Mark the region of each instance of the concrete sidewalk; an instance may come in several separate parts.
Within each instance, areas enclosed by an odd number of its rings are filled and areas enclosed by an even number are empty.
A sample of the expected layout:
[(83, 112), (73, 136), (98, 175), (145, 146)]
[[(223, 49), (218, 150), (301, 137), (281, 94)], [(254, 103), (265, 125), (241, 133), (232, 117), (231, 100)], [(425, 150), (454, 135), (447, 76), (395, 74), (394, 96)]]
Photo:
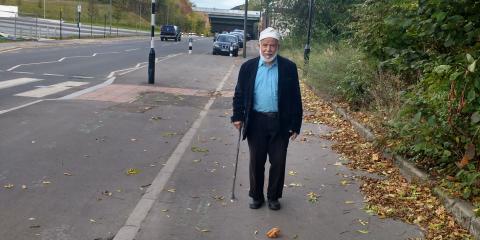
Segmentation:
[[(230, 201), (236, 146), (237, 132), (230, 123), (231, 107), (231, 96), (220, 96), (212, 98), (214, 104), (205, 109), (206, 115), (189, 140), (181, 140), (178, 146), (185, 145), (175, 158), (177, 162), (171, 163), (172, 157), (166, 162), (164, 167), (157, 177), (163, 184), (160, 188), (153, 182), (151, 187), (132, 213), (124, 226), (115, 239), (129, 240), (174, 239), (266, 239), (265, 233), (272, 227), (280, 227), (282, 234), (281, 239), (403, 239), (421, 237), (422, 233), (417, 227), (389, 219), (383, 219), (370, 215), (363, 210), (364, 203), (354, 173), (341, 164), (342, 160), (330, 147), (332, 143), (318, 137), (332, 130), (323, 125), (304, 124), (299, 138), (290, 144), (288, 156), (284, 195), (281, 201), (283, 208), (279, 211), (272, 211), (265, 207), (257, 210), (248, 209), (248, 150), (246, 142), (242, 142), (239, 159), (236, 189), (237, 201)], [(226, 92), (233, 92), (240, 63), (238, 63), (227, 80), (222, 90)], [(139, 227), (134, 222), (141, 222)], [(162, 172), (166, 168), (170, 170)]]

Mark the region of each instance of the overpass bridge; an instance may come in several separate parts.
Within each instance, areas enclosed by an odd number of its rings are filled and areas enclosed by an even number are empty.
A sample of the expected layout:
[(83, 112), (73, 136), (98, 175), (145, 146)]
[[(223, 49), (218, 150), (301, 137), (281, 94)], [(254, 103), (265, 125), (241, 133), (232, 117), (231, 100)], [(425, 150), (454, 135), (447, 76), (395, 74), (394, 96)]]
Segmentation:
[[(229, 32), (235, 29), (244, 29), (244, 10), (231, 10), (211, 8), (202, 8), (194, 7), (192, 11), (201, 12), (207, 14), (209, 18), (212, 33), (227, 31)], [(261, 11), (248, 11), (247, 18), (247, 27), (246, 31), (255, 38), (257, 38), (258, 32), (258, 25), (260, 21), (261, 17)]]

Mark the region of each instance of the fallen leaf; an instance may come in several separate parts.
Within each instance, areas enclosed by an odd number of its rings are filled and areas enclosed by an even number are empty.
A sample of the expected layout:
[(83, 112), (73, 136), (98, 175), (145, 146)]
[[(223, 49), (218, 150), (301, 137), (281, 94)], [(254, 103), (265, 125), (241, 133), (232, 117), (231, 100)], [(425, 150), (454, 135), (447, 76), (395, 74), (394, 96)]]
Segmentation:
[(173, 132), (166, 132), (161, 135), (164, 137), (171, 137), (177, 135), (177, 133)]
[(346, 180), (342, 180), (341, 183), (342, 185), (346, 185), (350, 183)]
[(377, 154), (372, 154), (372, 160), (374, 161), (378, 161), (379, 159), (379, 155)]
[(90, 219), (88, 220), (92, 223), (96, 223), (96, 220), (92, 219)]
[(177, 190), (173, 188), (171, 189), (166, 190), (171, 193), (175, 193), (176, 191)]
[(26, 185), (22, 185), (21, 188), (23, 189), (27, 189), (27, 186)]
[(345, 201), (345, 204), (354, 204), (356, 202), (352, 201)]
[(340, 166), (344, 165), (340, 162), (336, 162), (336, 163), (332, 165), (336, 166)]
[(357, 230), (358, 232), (363, 234), (367, 234), (370, 232), (367, 230)]
[(33, 221), (37, 219), (32, 217), (27, 220)]
[(160, 211), (164, 212), (168, 212), (170, 210), (167, 209), (163, 209)]
[(271, 229), (266, 233), (266, 236), (269, 238), (278, 238), (280, 235), (280, 229), (277, 227), (275, 227)]
[(4, 185), (4, 188), (9, 189), (13, 189), (14, 187), (14, 185), (12, 184), (8, 184)]
[(296, 176), (297, 174), (297, 172), (292, 170), (291, 169), (288, 173), (288, 175), (292, 176)]
[(193, 161), (194, 163), (198, 163), (202, 160), (200, 159), (194, 159)]
[(133, 142), (137, 141), (137, 139), (133, 138), (130, 140)]
[(127, 170), (127, 175), (134, 175), (140, 173), (140, 170), (133, 168), (131, 168)]
[(67, 176), (72, 176), (72, 174), (67, 172), (64, 172), (64, 175)]
[(316, 203), (318, 200), (318, 196), (317, 194), (313, 192), (309, 192), (307, 195), (308, 197), (308, 201), (313, 202), (311, 203)]
[(254, 233), (254, 235), (257, 235), (259, 231), (257, 230), (255, 230)]
[(201, 232), (207, 233), (205, 232), (210, 232), (210, 230), (206, 229), (202, 229), (196, 226), (195, 229)]
[(460, 168), (462, 168), (468, 164), (470, 160), (472, 160), (475, 156), (475, 145), (471, 143), (468, 143), (465, 147), (465, 151), (464, 155), (460, 161), (460, 163), (458, 164)]
[(46, 184), (51, 184), (51, 181), (44, 180), (43, 182), (42, 180), (42, 184), (48, 185)]
[(191, 149), (192, 152), (199, 152), (204, 153), (209, 152), (209, 150), (205, 148), (201, 148), (196, 146), (192, 146)]

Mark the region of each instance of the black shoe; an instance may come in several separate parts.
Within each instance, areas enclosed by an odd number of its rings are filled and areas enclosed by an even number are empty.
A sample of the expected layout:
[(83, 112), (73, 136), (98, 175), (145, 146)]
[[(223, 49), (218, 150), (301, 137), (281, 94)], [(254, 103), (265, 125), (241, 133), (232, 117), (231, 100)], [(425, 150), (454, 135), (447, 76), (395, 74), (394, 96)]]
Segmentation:
[(268, 203), (268, 205), (269, 209), (274, 210), (279, 210), (281, 207), (281, 205), (279, 201), (277, 200), (279, 199), (270, 200), (269, 198)]
[(262, 199), (258, 199), (260, 200), (253, 199), (251, 203), (249, 205), (250, 208), (253, 209), (259, 209), (263, 205), (265, 201)]

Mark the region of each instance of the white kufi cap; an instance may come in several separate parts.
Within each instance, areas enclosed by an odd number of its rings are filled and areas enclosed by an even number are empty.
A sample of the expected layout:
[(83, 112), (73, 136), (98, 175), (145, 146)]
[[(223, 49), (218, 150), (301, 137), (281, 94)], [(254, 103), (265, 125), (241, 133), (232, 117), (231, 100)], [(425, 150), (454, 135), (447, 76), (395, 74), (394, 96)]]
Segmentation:
[(279, 40), (280, 40), (281, 37), (278, 31), (271, 27), (269, 27), (265, 29), (260, 33), (259, 41), (260, 41), (266, 38), (273, 38)]

